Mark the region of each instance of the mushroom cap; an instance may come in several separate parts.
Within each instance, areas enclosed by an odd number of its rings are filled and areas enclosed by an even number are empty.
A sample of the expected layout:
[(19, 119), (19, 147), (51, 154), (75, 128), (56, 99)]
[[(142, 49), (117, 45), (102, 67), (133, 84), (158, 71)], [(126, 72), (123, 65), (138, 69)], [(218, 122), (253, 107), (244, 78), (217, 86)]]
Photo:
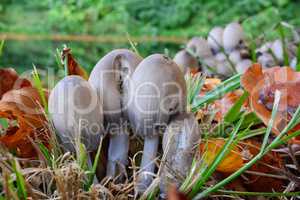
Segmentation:
[(170, 117), (186, 110), (186, 87), (184, 75), (176, 64), (176, 63), (166, 56), (161, 54), (153, 54), (144, 59), (138, 66), (132, 76), (130, 84), (130, 99), (127, 100), (129, 107), (128, 109), (129, 113), (129, 118), (132, 125), (137, 134), (144, 136), (150, 136), (156, 133), (157, 129), (169, 122)]
[(165, 157), (165, 163), (166, 163), (163, 167), (161, 178), (162, 178), (161, 184), (161, 188), (163, 192), (170, 183), (175, 183), (178, 187), (182, 181), (177, 177), (186, 177), (190, 170), (194, 156), (195, 151), (195, 147), (200, 141), (200, 131), (198, 123), (193, 114), (189, 113), (182, 113), (174, 118), (170, 123), (167, 128), (164, 134), (163, 139), (163, 149)]
[(296, 72), (297, 61), (297, 57), (294, 57), (290, 62), (290, 67), (294, 69)]
[(50, 93), (49, 102), (49, 113), (51, 114), (53, 123), (62, 142), (64, 147), (68, 150), (74, 152), (75, 150), (75, 141), (81, 134), (81, 142), (84, 144), (88, 151), (92, 151), (97, 149), (100, 141), (101, 136), (103, 136), (103, 119), (102, 106), (95, 92), (87, 81), (79, 76), (72, 75), (66, 77), (57, 83), (57, 84)]
[(207, 40), (208, 44), (210, 47), (214, 52), (218, 52), (223, 45), (223, 31), (224, 31), (222, 27), (215, 27), (209, 32)]
[(104, 118), (106, 123), (115, 122), (119, 123), (123, 117), (127, 118), (126, 115), (126, 106), (123, 101), (125, 96), (128, 94), (128, 88), (127, 83), (131, 75), (134, 71), (136, 67), (142, 60), (140, 56), (133, 52), (129, 50), (125, 49), (117, 49), (110, 52), (100, 59), (92, 71), (90, 75), (89, 82), (92, 87), (96, 89), (98, 97), (101, 98), (103, 106)]
[(226, 60), (224, 61), (218, 61), (216, 67), (216, 69), (217, 73), (227, 77), (231, 76), (233, 73), (230, 67), (230, 63)]
[(212, 68), (214, 68), (212, 69), (217, 68), (216, 67), (218, 63), (218, 62), (215, 57), (211, 56), (213, 57), (209, 57), (202, 60), (202, 64), (204, 65), (201, 66), (202, 72), (203, 72), (208, 75), (212, 75), (213, 73), (213, 71), (209, 69)]
[(199, 68), (198, 60), (192, 56), (185, 50), (182, 50), (178, 52), (173, 59), (173, 60), (179, 67), (184, 74), (187, 73), (189, 67), (190, 68)]
[(238, 73), (243, 73), (241, 74), (245, 73), (245, 72), (248, 68), (252, 66), (252, 61), (248, 59), (244, 59), (237, 63), (235, 67)]
[(235, 22), (234, 22), (227, 25), (224, 30), (223, 37), (223, 46), (226, 52), (230, 52), (236, 48), (243, 40), (245, 36), (244, 35), (243, 29), (241, 25), (239, 23)]
[(264, 67), (272, 67), (276, 65), (275, 61), (273, 57), (270, 53), (262, 53), (257, 59), (258, 63), (259, 63)]
[(201, 37), (193, 37), (187, 44), (186, 48), (189, 49), (190, 49), (199, 57), (203, 59), (204, 58), (212, 56), (212, 52), (210, 48), (210, 47), (205, 39)]
[(229, 57), (230, 61), (234, 63), (235, 64), (239, 63), (240, 62), (242, 58), (241, 59), (241, 54), (239, 50), (236, 50), (232, 51), (229, 55)]
[(274, 54), (277, 60), (278, 59), (279, 61), (283, 61), (283, 46), (281, 40), (277, 39), (279, 40), (276, 40), (272, 43), (271, 48), (271, 49)]

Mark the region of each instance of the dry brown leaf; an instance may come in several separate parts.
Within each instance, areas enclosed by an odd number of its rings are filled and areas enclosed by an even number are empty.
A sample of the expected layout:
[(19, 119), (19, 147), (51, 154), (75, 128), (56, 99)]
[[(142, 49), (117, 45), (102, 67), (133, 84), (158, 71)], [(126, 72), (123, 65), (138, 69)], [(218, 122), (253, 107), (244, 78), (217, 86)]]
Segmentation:
[(19, 77), (16, 71), (12, 68), (3, 68), (5, 69), (0, 69), (0, 100), (4, 94), (10, 90), (15, 89), (19, 89), (25, 87), (30, 87), (31, 85), (30, 81), (26, 79), (19, 78)]
[[(217, 100), (213, 103), (214, 107), (217, 111), (215, 116), (215, 120), (219, 122), (223, 120), (223, 119), (226, 114), (239, 98), (242, 96), (243, 92), (243, 91), (239, 89), (232, 92), (226, 93), (221, 99)], [(243, 109), (247, 109), (247, 103), (246, 101), (243, 105)]]
[[(38, 93), (37, 89), (31, 87), (27, 87), (17, 90), (12, 90), (4, 94), (2, 99), (0, 102), (0, 117), (15, 121), (18, 123), (13, 125), (11, 123), (4, 135), (0, 136), (0, 142), (4, 144), (8, 148), (12, 150), (16, 150), (17, 156), (28, 158), (37, 156), (35, 149), (32, 144), (30, 140), (36, 141), (40, 141), (49, 148), (48, 140), (49, 142), (49, 132), (48, 123), (44, 114), (43, 108), (41, 106), (41, 100)], [(27, 138), (30, 137), (31, 139)]]
[(86, 71), (82, 68), (74, 58), (72, 54), (71, 53), (71, 49), (69, 48), (64, 48), (62, 52), (61, 57), (62, 61), (66, 61), (64, 60), (66, 59), (68, 70), (68, 75), (78, 75), (85, 79), (86, 80), (88, 80), (88, 75)]
[(168, 198), (166, 199), (171, 200), (188, 200), (188, 198), (186, 197), (187, 196), (177, 190), (176, 186), (172, 185), (169, 187), (168, 194)]
[[(293, 114), (300, 103), (300, 73), (295, 71), (289, 67), (275, 67), (263, 70), (260, 64), (255, 64), (247, 70), (244, 74), (241, 79), (241, 84), (250, 95), (249, 99), (251, 108), (266, 125), (267, 125), (270, 119), (274, 100), (274, 95), (276, 90), (279, 90), (281, 92), (281, 96), (279, 106), (279, 111), (275, 119), (273, 128), (272, 129), (274, 133), (279, 134), (287, 124)], [(296, 138), (292, 142), (299, 142)]]

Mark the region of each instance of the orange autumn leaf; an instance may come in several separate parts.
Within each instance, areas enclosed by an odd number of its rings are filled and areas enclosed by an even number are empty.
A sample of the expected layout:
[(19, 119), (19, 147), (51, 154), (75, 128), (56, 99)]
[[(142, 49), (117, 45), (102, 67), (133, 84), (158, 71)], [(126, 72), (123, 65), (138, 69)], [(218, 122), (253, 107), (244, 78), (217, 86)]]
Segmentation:
[(0, 102), (0, 118), (5, 118), (10, 121), (14, 120), (17, 124), (11, 124), (0, 138), (0, 142), (4, 144), (8, 148), (12, 150), (16, 150), (17, 155), (21, 157), (31, 158), (36, 156), (37, 154), (32, 144), (31, 140), (36, 141), (41, 141), (45, 146), (49, 146), (48, 142), (49, 140), (49, 131), (46, 117), (41, 106), (41, 100), (38, 93), (37, 89), (31, 87), (27, 87), (17, 90), (12, 90), (4, 94), (2, 99)]
[[(220, 172), (227, 173), (231, 173), (236, 171), (244, 165), (243, 161), (239, 148), (236, 146), (231, 149), (231, 150), (223, 160), (217, 167), (216, 170)], [(208, 140), (207, 143), (201, 143), (200, 146), (200, 151), (204, 154), (203, 158), (205, 163), (208, 165), (212, 163), (215, 158), (222, 148), (225, 143), (225, 139), (215, 139), (213, 140)]]
[[(217, 100), (213, 103), (214, 107), (217, 111), (215, 116), (215, 120), (220, 122), (233, 105), (235, 104), (238, 99), (242, 96), (243, 92), (242, 90), (234, 90), (236, 91), (230, 92), (225, 94), (221, 99)], [(247, 102), (245, 102), (243, 108), (246, 108), (247, 106)]]
[[(270, 119), (274, 100), (274, 95), (276, 90), (281, 91), (281, 96), (279, 104), (278, 112), (273, 125), (272, 129), (274, 133), (279, 134), (283, 129), (291, 118), (300, 103), (300, 73), (295, 71), (289, 67), (275, 67), (263, 70), (260, 64), (253, 64), (244, 74), (241, 79), (241, 83), (245, 90), (249, 92), (250, 96), (249, 95), (250, 106), (251, 108), (263, 122), (267, 125)], [(295, 138), (294, 142), (298, 142)]]
[(30, 81), (29, 81), (26, 79), (19, 78), (19, 77), (16, 71), (12, 68), (3, 68), (5, 69), (0, 69), (0, 100), (4, 94), (10, 90), (15, 89), (19, 89), (25, 87), (30, 87), (31, 85)]
[[(232, 149), (223, 160), (217, 167), (216, 170), (222, 173), (226, 176), (238, 170), (253, 157), (259, 153), (261, 144), (251, 139), (239, 142), (238, 145), (234, 146)], [(265, 177), (254, 174), (244, 174), (243, 177), (247, 177), (247, 180), (242, 181), (243, 185), (250, 191), (281, 191), (284, 184), (282, 180), (270, 177)], [(272, 167), (282, 168), (282, 160), (275, 151), (267, 154), (258, 162), (253, 165), (249, 170), (255, 172), (269, 174), (276, 174), (276, 170), (267, 166), (274, 166)], [(225, 139), (216, 139), (208, 140), (207, 144), (202, 142), (200, 145), (200, 150), (203, 155), (204, 163), (208, 164), (212, 163), (215, 158), (225, 143)], [(267, 188), (264, 186), (266, 185), (270, 186)]]
[(71, 53), (71, 49), (69, 48), (64, 48), (61, 55), (62, 62), (66, 61), (68, 69), (68, 75), (78, 75), (85, 79), (86, 80), (88, 79), (88, 75), (86, 71), (82, 68), (74, 58), (72, 54)]

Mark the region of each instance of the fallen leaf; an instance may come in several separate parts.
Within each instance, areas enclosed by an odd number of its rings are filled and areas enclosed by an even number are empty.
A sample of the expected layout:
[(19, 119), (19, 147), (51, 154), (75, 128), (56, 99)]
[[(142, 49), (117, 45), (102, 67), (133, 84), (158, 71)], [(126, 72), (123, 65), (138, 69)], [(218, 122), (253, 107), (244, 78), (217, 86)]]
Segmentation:
[[(227, 173), (232, 173), (236, 171), (244, 165), (244, 163), (241, 155), (241, 151), (238, 146), (234, 146), (231, 150), (223, 160), (217, 167), (216, 170), (220, 172)], [(218, 139), (208, 140), (207, 143), (201, 143), (200, 146), (200, 150), (203, 156), (204, 162), (208, 165), (212, 163), (215, 158), (218, 154), (225, 143), (225, 140), (220, 138), (221, 139)]]
[[(272, 167), (281, 169), (283, 164), (282, 160), (277, 153), (273, 152), (267, 154), (259, 161), (252, 166), (249, 171), (255, 172), (252, 174), (244, 173), (242, 177), (247, 177), (242, 182), (244, 187), (248, 189), (248, 191), (255, 191), (259, 192), (276, 190), (274, 191), (282, 191), (284, 184), (283, 180), (271, 177), (260, 176), (259, 172), (260, 173), (269, 174), (276, 174), (276, 169), (273, 169)], [(225, 177), (238, 170), (255, 156), (259, 153), (261, 144), (253, 139), (239, 142), (236, 146), (235, 145), (232, 149), (216, 168), (217, 171), (222, 173)], [(225, 143), (225, 139), (220, 138), (208, 140), (206, 144), (204, 142), (200, 144), (200, 150), (203, 157), (205, 163), (209, 165), (215, 158)], [(257, 172), (259, 174), (254, 174)]]
[[(278, 112), (274, 121), (272, 129), (274, 133), (279, 134), (283, 129), (291, 118), (300, 103), (300, 73), (295, 71), (289, 67), (276, 67), (270, 68), (263, 70), (260, 64), (253, 64), (244, 74), (241, 79), (241, 83), (245, 90), (249, 92), (250, 96), (249, 95), (250, 107), (264, 123), (266, 125), (268, 124), (270, 119), (274, 100), (275, 92), (277, 90), (281, 92), (281, 96), (279, 104)], [(297, 137), (292, 142), (300, 142)]]
[(66, 61), (68, 69), (68, 75), (78, 75), (85, 79), (86, 80), (88, 79), (88, 75), (86, 71), (82, 68), (74, 58), (72, 54), (71, 53), (71, 49), (69, 48), (64, 48), (61, 55), (62, 62), (65, 63), (64, 61)]
[(9, 126), (5, 132), (5, 134), (0, 136), (0, 142), (4, 144), (8, 148), (11, 150), (16, 150), (17, 155), (21, 157), (31, 158), (37, 156), (35, 149), (32, 145), (31, 140), (36, 141), (41, 141), (45, 146), (49, 147), (49, 130), (47, 120), (44, 113), (38, 91), (32, 87), (27, 87), (16, 90), (12, 90), (4, 94), (0, 103), (0, 118), (5, 118), (10, 121), (14, 120), (16, 123)]
[(26, 79), (19, 78), (19, 77), (16, 71), (12, 68), (3, 68), (5, 69), (0, 69), (0, 100), (4, 94), (10, 90), (15, 89), (19, 89), (25, 87), (30, 87), (31, 85), (30, 81)]
[[(217, 111), (215, 116), (215, 120), (219, 122), (223, 120), (223, 119), (226, 114), (239, 98), (242, 96), (243, 92), (242, 90), (236, 90), (232, 92), (230, 92), (225, 94), (221, 99), (217, 100), (213, 103), (214, 107)], [(243, 104), (244, 106), (245, 109), (247, 105), (247, 102), (246, 102)]]
[(168, 198), (166, 199), (171, 200), (188, 200), (188, 199), (185, 194), (182, 193), (177, 190), (176, 186), (172, 185), (169, 187), (168, 194)]

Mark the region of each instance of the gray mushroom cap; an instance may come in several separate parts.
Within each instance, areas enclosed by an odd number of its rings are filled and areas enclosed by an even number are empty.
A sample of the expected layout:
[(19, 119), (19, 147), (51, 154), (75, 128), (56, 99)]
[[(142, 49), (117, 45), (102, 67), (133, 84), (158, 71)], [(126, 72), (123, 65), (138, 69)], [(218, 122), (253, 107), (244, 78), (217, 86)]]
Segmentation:
[(169, 58), (160, 54), (153, 54), (144, 59), (138, 66), (132, 76), (130, 84), (130, 90), (129, 115), (130, 122), (137, 133), (143, 136), (151, 136), (151, 135), (156, 127), (162, 124), (168, 123), (171, 116), (185, 111), (186, 107), (186, 86), (183, 73), (182, 73), (177, 65)]
[(223, 46), (226, 52), (230, 52), (236, 48), (244, 39), (244, 34), (242, 26), (238, 23), (236, 22), (234, 22), (227, 25), (224, 30), (223, 37)]
[(84, 144), (88, 151), (93, 151), (97, 149), (100, 141), (101, 136), (103, 136), (103, 119), (102, 106), (95, 92), (86, 80), (78, 76), (68, 76), (57, 83), (57, 84), (50, 93), (49, 102), (49, 111), (51, 115), (53, 123), (62, 142), (64, 147), (71, 152), (75, 152), (75, 139), (81, 137), (81, 142)]
[(208, 43), (204, 38), (200, 37), (193, 37), (187, 44), (186, 48), (189, 49), (197, 55), (195, 56), (199, 56), (198, 57), (203, 59), (204, 58), (212, 56), (212, 52)]
[(241, 74), (245, 73), (246, 70), (252, 65), (252, 61), (249, 59), (244, 59), (237, 63), (237, 65), (235, 66), (238, 73), (243, 73)]
[(184, 74), (186, 74), (187, 73), (189, 68), (199, 68), (198, 60), (194, 57), (189, 54), (186, 50), (181, 50), (174, 56), (173, 60), (179, 67)]
[(223, 31), (224, 31), (222, 27), (215, 27), (209, 32), (208, 36), (207, 41), (209, 45), (214, 52), (216, 53), (220, 50), (223, 45)]
[(187, 176), (190, 169), (195, 152), (196, 146), (200, 141), (200, 131), (197, 120), (195, 118), (192, 113), (184, 113), (177, 116), (171, 121), (166, 130), (164, 134), (163, 140), (164, 162), (162, 165), (160, 188), (162, 193), (166, 193), (166, 188), (171, 184), (175, 184), (178, 186), (183, 182), (183, 178)]
[(104, 117), (106, 122), (118, 122), (122, 117), (126, 117), (125, 109), (123, 104), (123, 100), (128, 93), (127, 81), (131, 75), (134, 71), (137, 65), (141, 62), (142, 58), (133, 52), (129, 50), (125, 49), (118, 49), (112, 51), (100, 59), (90, 74), (89, 83), (96, 89), (98, 96), (102, 98), (103, 105)]

